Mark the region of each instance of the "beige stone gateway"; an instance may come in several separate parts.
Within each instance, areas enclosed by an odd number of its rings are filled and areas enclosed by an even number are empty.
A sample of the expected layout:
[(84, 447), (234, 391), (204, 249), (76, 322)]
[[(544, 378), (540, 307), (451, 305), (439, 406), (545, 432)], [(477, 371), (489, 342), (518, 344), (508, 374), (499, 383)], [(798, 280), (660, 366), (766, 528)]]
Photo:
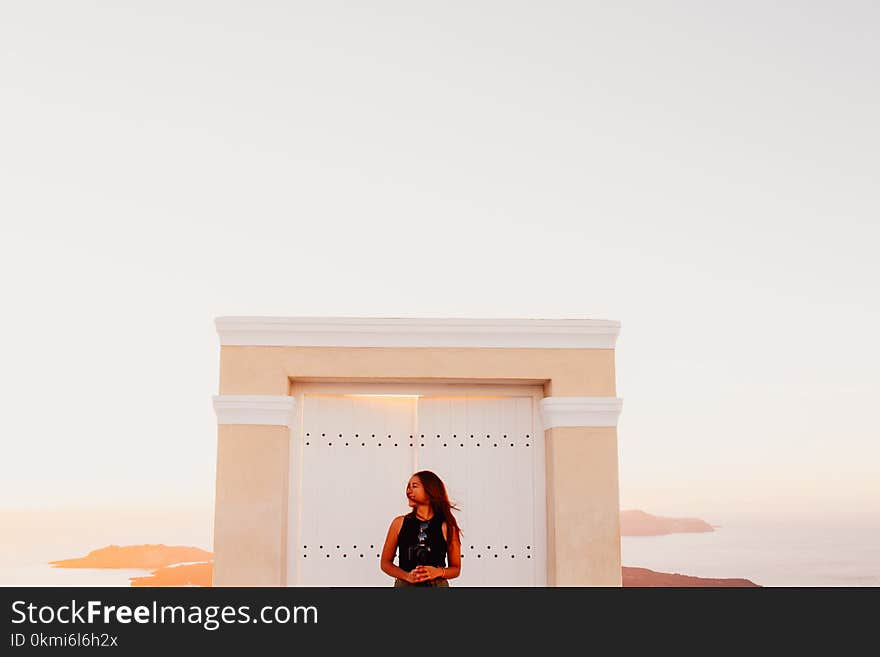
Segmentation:
[(445, 481), (463, 532), (462, 571), (453, 586), (621, 586), (617, 444), (617, 423), (623, 401), (616, 397), (614, 351), (620, 323), (600, 320), (217, 317), (220, 344), (220, 395), (213, 397), (218, 423), (213, 582), (215, 586), (392, 586), (392, 579), (380, 571), (379, 553), (392, 518), (408, 511), (404, 490), (410, 474), (423, 469), (433, 470)]

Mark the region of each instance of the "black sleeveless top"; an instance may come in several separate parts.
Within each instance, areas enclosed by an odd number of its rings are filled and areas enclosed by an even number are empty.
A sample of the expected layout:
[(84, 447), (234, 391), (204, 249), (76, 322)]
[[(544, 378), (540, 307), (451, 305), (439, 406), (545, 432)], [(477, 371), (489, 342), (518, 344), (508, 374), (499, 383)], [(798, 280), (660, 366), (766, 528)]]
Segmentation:
[(439, 567), (446, 567), (447, 543), (443, 536), (442, 527), (444, 519), (441, 513), (435, 513), (428, 521), (419, 520), (414, 514), (408, 514), (404, 516), (397, 543), (399, 567), (408, 572), (414, 569), (418, 564), (415, 546), (419, 545), (419, 534), (422, 526), (426, 525), (424, 533), (425, 537), (423, 544), (431, 549), (424, 564)]

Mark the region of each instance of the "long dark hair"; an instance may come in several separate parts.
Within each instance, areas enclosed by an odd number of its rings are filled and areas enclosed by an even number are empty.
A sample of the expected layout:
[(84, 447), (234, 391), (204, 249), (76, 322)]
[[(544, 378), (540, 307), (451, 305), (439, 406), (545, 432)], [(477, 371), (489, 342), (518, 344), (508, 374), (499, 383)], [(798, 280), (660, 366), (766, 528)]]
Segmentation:
[[(446, 521), (449, 537), (446, 543), (451, 544), (454, 539), (460, 540), (463, 533), (451, 510), (459, 510), (457, 506), (450, 501), (443, 481), (433, 471), (422, 470), (413, 475), (418, 477), (429, 499), (432, 508), (435, 514), (439, 514)], [(415, 509), (409, 514), (415, 516)]]

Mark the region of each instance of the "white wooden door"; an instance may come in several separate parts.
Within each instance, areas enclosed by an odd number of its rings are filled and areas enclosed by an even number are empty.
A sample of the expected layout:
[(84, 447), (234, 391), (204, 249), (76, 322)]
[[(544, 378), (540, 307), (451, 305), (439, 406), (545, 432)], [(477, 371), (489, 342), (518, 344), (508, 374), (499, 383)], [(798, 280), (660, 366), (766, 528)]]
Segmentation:
[(390, 579), (379, 568), (379, 556), (391, 519), (400, 514), (407, 481), (412, 472), (414, 448), (409, 446), (415, 431), (416, 397), (392, 397), (304, 395), (300, 479), (299, 538), (294, 550), (298, 557), (298, 584), (305, 586), (388, 586)]
[[(334, 387), (316, 385), (299, 396), (300, 434), (294, 437), (288, 576), (290, 584), (308, 586), (391, 586), (392, 580), (379, 569), (379, 554), (392, 517), (409, 512), (404, 491), (409, 476), (420, 469), (432, 470), (446, 483), (449, 496), (461, 508), (456, 517), (463, 530), (462, 573), (452, 586), (532, 586), (545, 584), (544, 455), (543, 434), (537, 431), (537, 393), (531, 388), (510, 387), (508, 394), (470, 394), (445, 386), (441, 395), (422, 389), (422, 394), (333, 394)], [(337, 386), (338, 390), (352, 390), (351, 386)]]

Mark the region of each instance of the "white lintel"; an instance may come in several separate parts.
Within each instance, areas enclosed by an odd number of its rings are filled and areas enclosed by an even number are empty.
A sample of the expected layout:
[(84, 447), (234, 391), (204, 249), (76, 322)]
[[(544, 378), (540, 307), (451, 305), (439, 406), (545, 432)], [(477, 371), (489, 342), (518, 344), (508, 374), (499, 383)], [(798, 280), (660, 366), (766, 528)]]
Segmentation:
[(226, 316), (214, 319), (221, 345), (254, 346), (349, 347), (446, 347), (477, 348), (583, 348), (614, 349), (620, 330), (620, 322), (609, 320), (585, 319), (472, 319), (290, 317)]

